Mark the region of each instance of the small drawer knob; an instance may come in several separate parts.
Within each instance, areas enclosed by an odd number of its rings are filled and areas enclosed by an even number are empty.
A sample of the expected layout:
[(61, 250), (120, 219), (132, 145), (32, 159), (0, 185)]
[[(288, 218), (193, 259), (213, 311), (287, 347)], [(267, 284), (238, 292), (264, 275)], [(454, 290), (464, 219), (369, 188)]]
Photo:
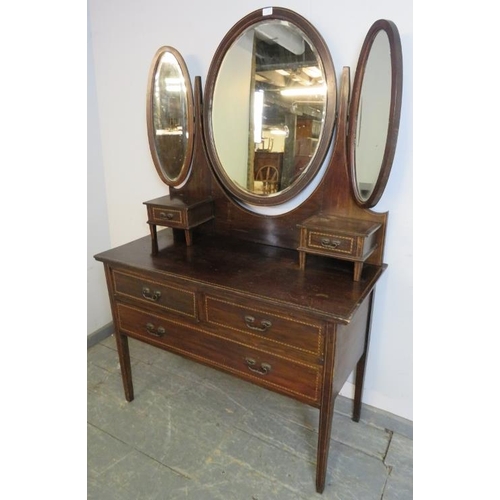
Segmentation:
[(246, 359), (245, 357), (245, 362), (249, 370), (260, 375), (266, 375), (270, 372), (272, 368), (270, 364), (266, 363), (262, 363), (261, 362), (260, 367), (255, 367), (257, 363), (255, 359), (247, 357)]
[(160, 212), (159, 214), (161, 218), (167, 219), (168, 220), (172, 220), (174, 218), (174, 214), (169, 212)]
[(341, 243), (341, 241), (328, 238), (322, 238), (321, 241), (321, 245), (326, 248), (335, 249), (339, 247)]
[(161, 295), (161, 291), (158, 290), (151, 292), (150, 288), (146, 287), (142, 287), (142, 295), (145, 299), (150, 300), (156, 302), (160, 299)]
[(163, 336), (166, 332), (165, 328), (161, 327), (156, 328), (154, 324), (150, 323), (146, 323), (146, 329), (148, 333), (154, 336), (159, 337)]
[(261, 320), (260, 325), (260, 326), (255, 325), (256, 320), (253, 316), (247, 315), (244, 318), (244, 320), (246, 325), (249, 329), (261, 332), (266, 332), (272, 326), (272, 322), (268, 320)]

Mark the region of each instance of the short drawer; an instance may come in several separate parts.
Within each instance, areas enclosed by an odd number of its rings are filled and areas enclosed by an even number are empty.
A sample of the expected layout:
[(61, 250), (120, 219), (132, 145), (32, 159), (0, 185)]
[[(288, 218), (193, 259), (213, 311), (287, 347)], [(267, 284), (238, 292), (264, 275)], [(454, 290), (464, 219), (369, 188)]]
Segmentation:
[(341, 254), (355, 256), (356, 254), (356, 241), (354, 237), (344, 236), (331, 233), (311, 231), (308, 234), (307, 243), (307, 247), (313, 249), (320, 250), (334, 254)]
[(150, 222), (160, 225), (169, 225), (183, 224), (182, 211), (169, 208), (165, 207), (152, 207), (151, 211), (152, 219)]
[(291, 351), (307, 353), (317, 358), (322, 357), (322, 322), (296, 313), (293, 314), (284, 310), (273, 308), (266, 304), (253, 300), (251, 305), (238, 304), (224, 298), (207, 295), (205, 299), (206, 319), (210, 326), (218, 327), (218, 333), (232, 340), (251, 344), (255, 347), (267, 348), (273, 352), (291, 353)]
[(152, 279), (139, 276), (121, 271), (113, 271), (115, 293), (119, 297), (123, 297), (141, 301), (142, 302), (166, 311), (171, 311), (197, 319), (195, 293), (186, 289), (157, 282)]
[(199, 325), (187, 324), (165, 315), (157, 315), (132, 306), (117, 303), (118, 327), (119, 331), (130, 336), (192, 359), (237, 375), (245, 379), (272, 390), (281, 392), (309, 403), (318, 403), (322, 373), (322, 367), (296, 361), (277, 355), (256, 350), (225, 339), (211, 333)]

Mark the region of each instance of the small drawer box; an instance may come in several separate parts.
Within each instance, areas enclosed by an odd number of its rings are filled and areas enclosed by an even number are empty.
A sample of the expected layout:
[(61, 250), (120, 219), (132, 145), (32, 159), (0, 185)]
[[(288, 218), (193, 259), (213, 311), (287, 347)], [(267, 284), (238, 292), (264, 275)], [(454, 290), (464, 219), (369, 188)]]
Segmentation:
[(173, 194), (151, 200), (143, 203), (147, 206), (148, 222), (150, 228), (152, 243), (152, 251), (153, 255), (158, 254), (158, 246), (156, 226), (163, 226), (170, 227), (177, 230), (183, 230), (187, 246), (192, 245), (192, 230), (202, 224), (214, 219), (214, 208), (212, 198), (202, 199), (194, 199), (178, 194)]
[(310, 218), (298, 225), (300, 229), (299, 264), (301, 269), (305, 269), (306, 254), (308, 253), (352, 261), (354, 262), (354, 281), (359, 281), (361, 277), (362, 267), (367, 258), (377, 249), (377, 231), (383, 226), (379, 223), (330, 215), (318, 215)]

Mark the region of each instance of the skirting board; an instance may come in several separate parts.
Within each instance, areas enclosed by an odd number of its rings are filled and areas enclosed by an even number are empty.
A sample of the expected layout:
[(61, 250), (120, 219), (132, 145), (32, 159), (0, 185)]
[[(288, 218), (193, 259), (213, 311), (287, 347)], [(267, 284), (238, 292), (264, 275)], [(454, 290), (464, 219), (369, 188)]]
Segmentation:
[(110, 322), (94, 332), (88, 335), (87, 340), (87, 349), (93, 346), (110, 336), (114, 333), (114, 326), (112, 322)]

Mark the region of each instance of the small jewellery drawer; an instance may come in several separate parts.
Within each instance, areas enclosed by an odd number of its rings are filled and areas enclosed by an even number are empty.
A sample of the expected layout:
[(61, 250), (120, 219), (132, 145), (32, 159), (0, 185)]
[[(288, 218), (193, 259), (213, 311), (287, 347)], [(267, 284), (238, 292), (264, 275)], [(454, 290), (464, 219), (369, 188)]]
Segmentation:
[(255, 347), (267, 348), (274, 352), (287, 353), (292, 356), (290, 349), (305, 353), (317, 358), (322, 356), (322, 322), (311, 318), (294, 315), (283, 310), (276, 309), (254, 300), (251, 306), (240, 305), (225, 299), (206, 295), (205, 301), (207, 320), (210, 328), (217, 327), (217, 333), (230, 339), (249, 344)]
[(310, 231), (308, 234), (307, 243), (307, 248), (318, 249), (328, 252), (352, 255), (356, 255), (356, 250), (355, 239), (352, 237), (339, 235), (331, 233)]
[(160, 207), (152, 207), (151, 214), (152, 212), (152, 223), (160, 225), (166, 224), (170, 226), (171, 225), (179, 224), (179, 225), (183, 224), (182, 216), (182, 212), (179, 210), (177, 210), (166, 207), (158, 208)]
[(123, 333), (152, 344), (234, 374), (265, 387), (282, 392), (301, 400), (315, 403), (319, 402), (319, 391), (322, 373), (322, 366), (305, 363), (255, 349), (227, 340), (204, 329), (198, 325), (186, 324), (171, 317), (150, 313), (128, 305), (117, 303), (118, 329)]
[(117, 296), (129, 298), (143, 302), (167, 311), (176, 312), (197, 319), (195, 293), (191, 291), (175, 286), (157, 282), (152, 279), (134, 275), (121, 271), (114, 271), (113, 275), (114, 279), (114, 288)]

